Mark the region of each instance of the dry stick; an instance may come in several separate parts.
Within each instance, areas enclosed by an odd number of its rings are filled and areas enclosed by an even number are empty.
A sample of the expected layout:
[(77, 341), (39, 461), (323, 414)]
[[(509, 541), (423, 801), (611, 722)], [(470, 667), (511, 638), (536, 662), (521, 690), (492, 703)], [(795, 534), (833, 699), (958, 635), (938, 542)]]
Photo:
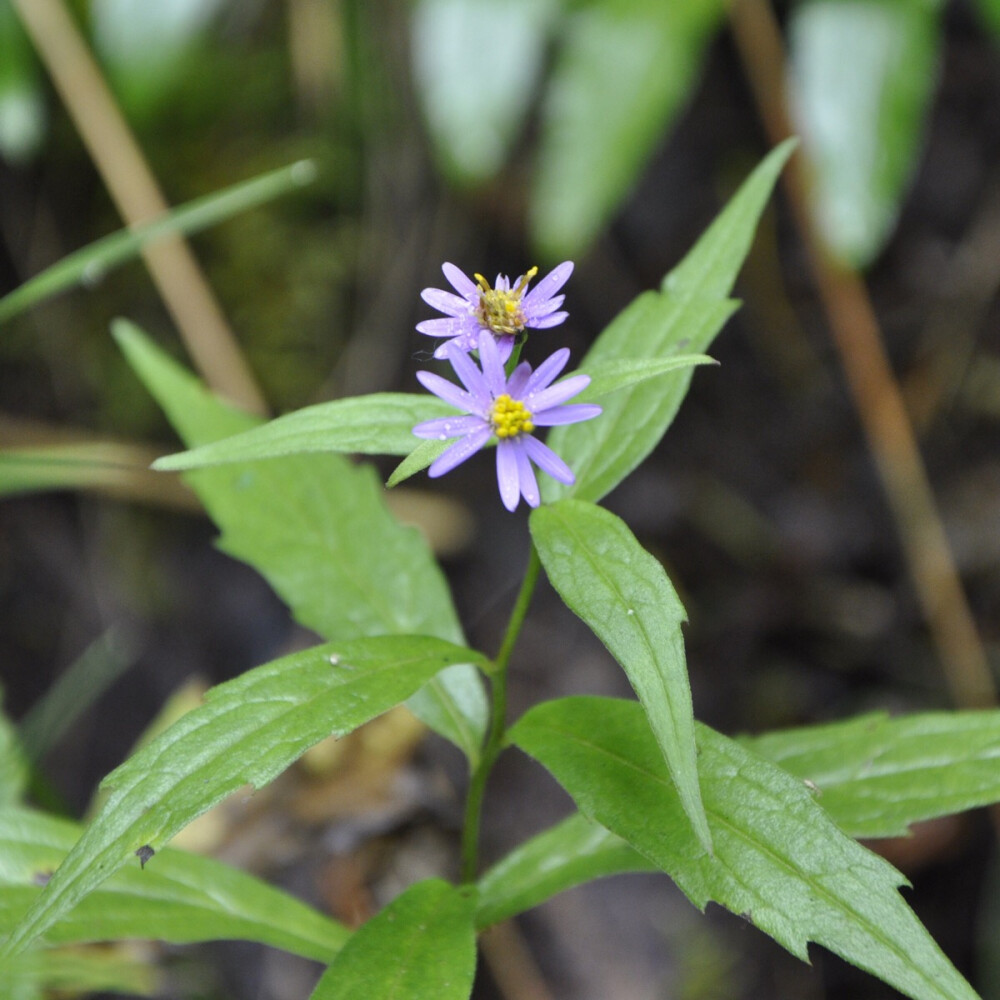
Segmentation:
[[(168, 205), (77, 27), (60, 0), (12, 0), (16, 9), (124, 221), (131, 226), (168, 212)], [(260, 414), (267, 411), (266, 403), (227, 323), (187, 243), (177, 235), (147, 246), (141, 251), (152, 278), (183, 339), (197, 369), (215, 390), (242, 406)]]
[[(953, 698), (960, 707), (982, 707), (996, 702), (996, 688), (959, 577), (898, 385), (890, 367), (877, 320), (865, 286), (856, 272), (835, 261), (815, 228), (807, 196), (808, 163), (800, 149), (786, 167), (783, 178), (795, 223), (807, 250), (813, 274), (850, 389), (894, 515), (914, 585)], [(783, 73), (787, 64), (779, 28), (768, 0), (734, 0), (729, 11), (733, 35), (760, 113), (772, 141), (776, 143), (794, 133), (786, 104)]]

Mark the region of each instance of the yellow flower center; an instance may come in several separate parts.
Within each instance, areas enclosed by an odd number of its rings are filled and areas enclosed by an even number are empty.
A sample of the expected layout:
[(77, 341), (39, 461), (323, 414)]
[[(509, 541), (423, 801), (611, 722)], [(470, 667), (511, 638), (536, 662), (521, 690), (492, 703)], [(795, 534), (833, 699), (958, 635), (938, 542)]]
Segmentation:
[(506, 291), (492, 288), (483, 276), (477, 273), (475, 277), (480, 287), (480, 299), (478, 313), (481, 324), (498, 335), (512, 335), (524, 330), (525, 318), (521, 304), (522, 297), (529, 283), (538, 271), (537, 265), (525, 273), (514, 288)]
[(494, 401), (490, 417), (491, 425), (497, 437), (502, 440), (529, 433), (534, 430), (531, 413), (521, 401), (512, 399), (509, 394), (503, 394)]

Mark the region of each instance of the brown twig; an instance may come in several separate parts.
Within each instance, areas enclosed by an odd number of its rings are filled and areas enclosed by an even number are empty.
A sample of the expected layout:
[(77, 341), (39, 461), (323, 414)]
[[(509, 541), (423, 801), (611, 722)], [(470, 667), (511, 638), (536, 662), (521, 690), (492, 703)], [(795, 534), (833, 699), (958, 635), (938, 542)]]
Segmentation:
[[(996, 689), (958, 574), (897, 381), (891, 369), (876, 316), (863, 281), (857, 273), (835, 260), (819, 235), (809, 207), (807, 152), (799, 149), (782, 175), (794, 220), (806, 248), (818, 290), (858, 413), (894, 516), (914, 586), (955, 703), (966, 708), (996, 703)], [(784, 88), (785, 55), (779, 27), (767, 0), (735, 0), (730, 6), (730, 22), (736, 44), (769, 138), (776, 143), (793, 134)]]
[(552, 1000), (552, 996), (522, 936), (513, 921), (507, 921), (490, 928), (480, 935), (480, 947), (499, 994), (509, 1000)]
[[(13, 0), (13, 4), (125, 223), (131, 226), (168, 212), (165, 199), (73, 19), (60, 0)], [(258, 413), (266, 412), (266, 403), (226, 321), (187, 243), (178, 235), (147, 246), (142, 252), (153, 280), (198, 370), (213, 388), (241, 406)]]

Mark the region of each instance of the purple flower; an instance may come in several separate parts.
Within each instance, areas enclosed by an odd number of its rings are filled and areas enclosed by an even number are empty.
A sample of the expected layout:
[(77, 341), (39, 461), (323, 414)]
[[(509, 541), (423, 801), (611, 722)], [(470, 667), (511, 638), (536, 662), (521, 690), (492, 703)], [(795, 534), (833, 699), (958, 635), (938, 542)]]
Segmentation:
[(572, 471), (560, 457), (530, 434), (536, 427), (569, 424), (593, 418), (601, 413), (601, 407), (593, 404), (562, 405), (587, 387), (591, 377), (579, 373), (552, 385), (569, 360), (569, 349), (557, 350), (533, 372), (527, 361), (519, 364), (507, 379), (498, 343), (488, 331), (480, 331), (477, 344), (482, 369), (463, 351), (453, 351), (448, 358), (465, 389), (431, 372), (419, 371), (416, 376), (425, 388), (467, 415), (432, 419), (414, 426), (413, 433), (420, 438), (437, 439), (460, 438), (431, 463), (429, 476), (440, 477), (479, 451), (494, 435), (497, 439), (497, 474), (501, 499), (509, 511), (515, 510), (522, 495), (531, 507), (539, 506), (540, 497), (532, 462), (558, 481), (568, 485), (575, 481)]
[(480, 332), (490, 332), (496, 339), (501, 361), (506, 362), (513, 349), (516, 336), (527, 328), (546, 329), (562, 323), (569, 313), (558, 311), (566, 296), (556, 294), (569, 278), (575, 265), (568, 260), (555, 268), (529, 292), (528, 285), (539, 269), (535, 266), (518, 278), (513, 287), (506, 276), (498, 275), (493, 289), (482, 275), (475, 274), (475, 283), (453, 264), (444, 262), (441, 270), (458, 295), (442, 289), (427, 288), (420, 294), (426, 303), (445, 314), (444, 318), (430, 319), (417, 324), (418, 331), (429, 336), (448, 339), (434, 351), (435, 358), (450, 358), (453, 351), (469, 352), (476, 349)]

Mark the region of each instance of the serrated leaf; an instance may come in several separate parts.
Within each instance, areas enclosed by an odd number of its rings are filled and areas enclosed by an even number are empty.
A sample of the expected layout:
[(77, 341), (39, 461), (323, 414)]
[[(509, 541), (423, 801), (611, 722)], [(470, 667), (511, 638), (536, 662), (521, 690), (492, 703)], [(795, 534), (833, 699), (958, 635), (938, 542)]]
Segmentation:
[(595, 0), (577, 6), (568, 14), (543, 107), (537, 171), (530, 204), (532, 235), (544, 256), (556, 260), (577, 256), (586, 248), (626, 196), (655, 147), (660, 142), (692, 90), (701, 65), (703, 51), (724, 7), (718, 0), (629, 0)]
[(176, 233), (193, 234), (312, 182), (317, 172), (312, 161), (300, 161), (187, 203), (162, 217), (109, 235), (66, 256), (0, 299), (0, 324), (44, 300), (83, 282), (95, 282), (123, 263), (136, 257), (147, 244)]
[(466, 1000), (471, 994), (475, 969), (474, 893), (437, 880), (428, 880), (414, 884), (377, 915), (357, 930), (319, 981), (309, 1000), (344, 1000), (357, 997), (366, 1000)]
[(1000, 711), (983, 711), (927, 713), (890, 719), (884, 712), (834, 723), (780, 731), (739, 741), (749, 749), (815, 786), (817, 800), (846, 834), (864, 839), (905, 835), (910, 824), (1000, 801)]
[(240, 434), (157, 460), (152, 467), (161, 471), (173, 471), (307, 453), (383, 454), (406, 455), (413, 450), (415, 439), (411, 429), (419, 422), (454, 413), (453, 407), (434, 396), (402, 393), (378, 393), (313, 405), (284, 415)]
[(581, 814), (576, 813), (521, 845), (483, 874), (478, 884), (477, 928), (484, 928), (522, 913), (564, 890), (594, 879), (621, 873), (658, 871), (657, 866), (636, 851), (619, 837)]
[(209, 690), (204, 705), (190, 712), (107, 776), (101, 787), (110, 790), (103, 807), (6, 944), (5, 951), (21, 950), (103, 881), (145, 850), (159, 851), (176, 832), (227, 795), (244, 786), (262, 787), (293, 762), (311, 746), (330, 735), (344, 735), (412, 695), (429, 678), (450, 664), (478, 662), (482, 655), (435, 638), (412, 636), (383, 636), (323, 645), (273, 661)]
[(704, 853), (683, 817), (681, 804), (640, 705), (607, 698), (568, 698), (534, 707), (512, 728), (508, 739), (540, 761), (572, 795), (581, 811), (630, 843), (666, 871), (699, 909), (712, 900), (747, 918), (804, 961), (809, 941), (815, 941), (917, 1000), (971, 1000), (976, 994), (949, 962), (896, 891), (906, 881), (890, 865), (846, 836), (835, 826), (801, 781), (705, 726), (698, 726), (699, 764), (702, 794), (713, 838), (715, 856)]
[[(189, 473), (186, 477), (221, 530), (220, 548), (255, 567), (289, 606), (298, 621), (326, 638), (344, 639), (368, 635), (407, 633), (433, 635), (460, 644), (464, 638), (443, 574), (418, 530), (401, 525), (388, 510), (374, 470), (330, 454), (286, 457), (258, 463), (236, 464)], [(165, 411), (187, 446), (200, 445), (256, 427), (260, 421), (223, 403), (149, 341), (134, 325), (118, 320), (112, 329), (134, 370)], [(460, 665), (438, 675), (408, 705), (427, 724), (461, 748), (474, 767), (486, 726), (486, 700), (480, 676), (471, 665)]]
[(692, 701), (681, 627), (687, 616), (660, 562), (643, 549), (621, 518), (595, 505), (577, 500), (565, 500), (533, 510), (530, 521), (531, 535), (548, 578), (568, 607), (586, 623), (619, 662), (640, 699), (686, 813), (700, 844), (710, 852), (712, 842), (699, 789)]
[[(608, 361), (658, 359), (706, 350), (737, 306), (727, 298), (751, 243), (758, 219), (780, 171), (795, 145), (788, 141), (769, 153), (685, 258), (664, 280), (661, 293), (643, 292), (604, 330), (580, 364), (581, 371)], [(566, 461), (577, 477), (575, 485), (567, 487), (545, 477), (541, 487), (543, 499), (550, 502), (567, 495), (596, 502), (622, 481), (655, 447), (671, 423), (689, 387), (693, 370), (685, 369), (607, 396), (600, 418), (553, 429), (546, 442)]]
[(814, 168), (811, 190), (813, 210), (827, 244), (837, 256), (855, 266), (865, 266), (877, 256), (892, 233), (907, 187), (916, 167), (939, 67), (939, 4), (934, 0), (913, 0), (903, 3), (874, 0), (813, 0), (795, 5), (790, 14), (791, 100), (797, 126), (807, 145)]
[[(253, 877), (215, 860), (167, 848), (145, 869), (127, 865), (87, 896), (45, 932), (47, 941), (54, 944), (73, 944), (135, 938), (160, 940), (175, 944), (222, 939), (255, 941), (321, 961), (330, 961), (350, 934), (348, 929), (289, 895)], [(41, 893), (41, 884), (64, 859), (84, 831), (82, 825), (30, 810), (9, 808), (0, 810), (0, 935), (9, 933)]]
[[(421, 0), (414, 6), (411, 24), (412, 54), (415, 84), (438, 161), (449, 176), (460, 184), (478, 184), (494, 176), (501, 169), (526, 117), (546, 55), (548, 35), (560, 5), (552, 0)], [(489, 43), (500, 25), (503, 38), (517, 40), (515, 44)]]

